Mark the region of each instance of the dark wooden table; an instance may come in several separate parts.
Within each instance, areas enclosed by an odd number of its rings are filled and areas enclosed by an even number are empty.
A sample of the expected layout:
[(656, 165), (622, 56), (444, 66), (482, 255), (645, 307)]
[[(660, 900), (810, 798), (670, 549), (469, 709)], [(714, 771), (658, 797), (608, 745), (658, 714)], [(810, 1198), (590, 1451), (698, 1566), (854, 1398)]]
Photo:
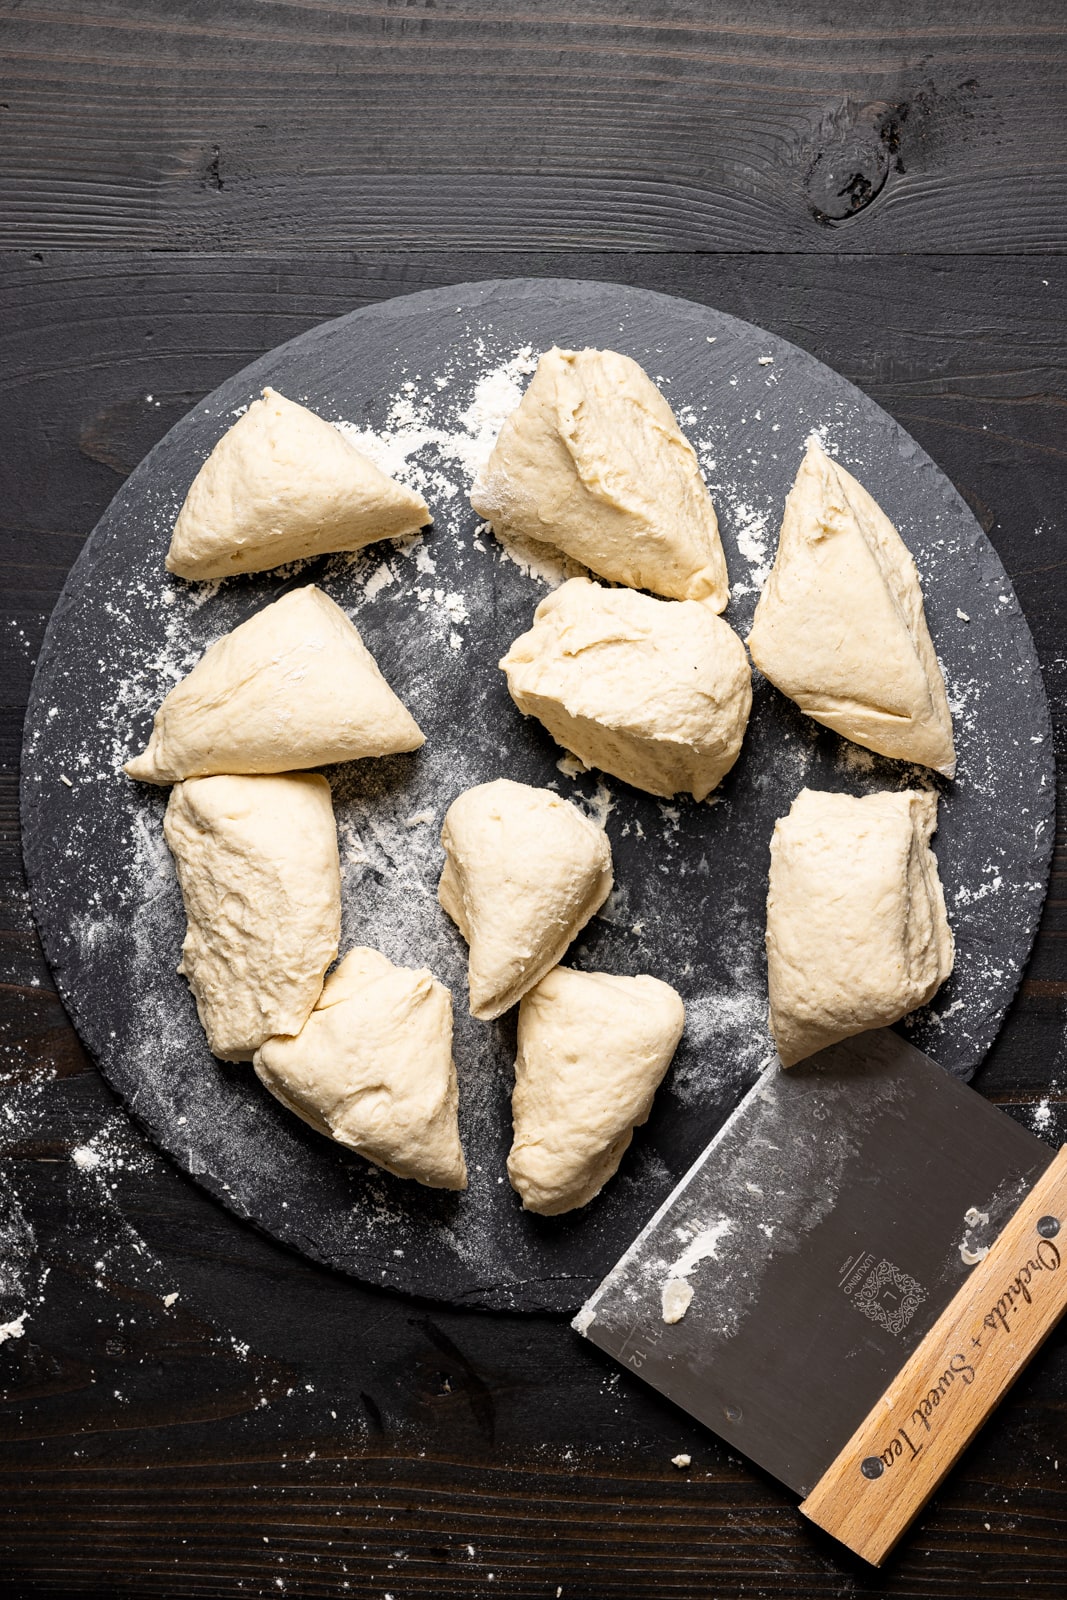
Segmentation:
[[(1067, 1331), (1052, 1338), (885, 1570), (876, 1575), (803, 1524), (789, 1495), (572, 1336), (562, 1319), (463, 1314), (365, 1289), (306, 1263), (233, 1220), (147, 1145), (79, 1047), (40, 955), (21, 874), (16, 799), (21, 720), (42, 630), (73, 558), (119, 482), (170, 424), (225, 376), (295, 332), (354, 306), (429, 285), (508, 274), (562, 274), (637, 283), (717, 305), (791, 338), (859, 383), (916, 435), (970, 502), (1010, 572), (1042, 657), (1062, 757), (1067, 711), (1065, 543), (1067, 14), (1058, 0), (903, 0), (891, 9), (813, 0), (581, 0), (351, 0), (1, 0), (6, 59), (0, 106), (2, 675), (0, 1323), (16, 1323), (0, 1348), (0, 1584), (6, 1594), (608, 1597), (1062, 1597), (1067, 1589)], [(1067, 1139), (1063, 853), (1021, 994), (978, 1082), (983, 1092), (1050, 1138)]]

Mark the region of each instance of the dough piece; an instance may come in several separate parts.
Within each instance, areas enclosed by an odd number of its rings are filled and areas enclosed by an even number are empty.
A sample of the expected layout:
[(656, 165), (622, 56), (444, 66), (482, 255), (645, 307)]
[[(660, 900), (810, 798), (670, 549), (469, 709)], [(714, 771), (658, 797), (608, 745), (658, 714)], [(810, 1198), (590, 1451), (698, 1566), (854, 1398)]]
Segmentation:
[(693, 1299), (695, 1291), (688, 1279), (672, 1277), (663, 1286), (661, 1292), (661, 1308), (662, 1320), (667, 1324), (675, 1324), (683, 1319)]
[(334, 427), (309, 410), (268, 388), (221, 438), (194, 479), (176, 521), (166, 561), (167, 570), (190, 580), (220, 579), (330, 552), (354, 551), (379, 540), (413, 534), (432, 520), (422, 496), (384, 474)]
[(395, 966), (376, 950), (361, 946), (350, 950), (327, 980), (316, 1005), (297, 1038), (274, 1037), (262, 1044), (253, 1061), (258, 1078), (277, 1099), (312, 1127), (400, 1178), (411, 1178), (427, 1186), (457, 1190), (467, 1187), (466, 1167), (457, 1129), (458, 1085), (452, 1054), (452, 1005), (450, 992), (427, 971)]
[(174, 858), (188, 923), (179, 970), (188, 978), (212, 1052), (224, 1060), (249, 1061), (260, 1045), (274, 1034), (299, 1034), (321, 992), (326, 969), (336, 957), (340, 932), (340, 867), (330, 789), (324, 777), (297, 773), (283, 776), (214, 776), (176, 784), (164, 818), (164, 834)]
[(766, 933), (771, 1027), (783, 1066), (788, 1066), (844, 1038), (892, 1023), (927, 1003), (953, 969), (954, 947), (935, 857), (928, 845), (937, 823), (937, 794), (912, 790), (861, 797), (802, 789), (786, 817), (777, 821), (772, 838)]
[(487, 1021), (501, 1015), (558, 963), (570, 943), (607, 898), (613, 883), (610, 846), (606, 834), (571, 804), (551, 791), (501, 779), (466, 790), (452, 803), (445, 817), (440, 839), (448, 857), (439, 884), (439, 901), (469, 944), (470, 1011), (474, 1017)]
[(210, 647), (190, 673), (168, 694), (156, 714), (149, 745), (124, 768), (134, 779), (160, 784), (217, 773), (275, 773), (419, 748), (426, 741), (416, 723), (386, 682), (347, 615), (316, 586), (296, 589), (257, 613)]
[(898, 532), (867, 491), (812, 440), (786, 503), (775, 562), (758, 604), (747, 645), (759, 670), (811, 717), (853, 741), (883, 755), (928, 766), (952, 778), (956, 761), (944, 682), (927, 627), (917, 569)]
[(637, 1126), (644, 1123), (682, 1033), (685, 1019), (683, 1001), (672, 987), (651, 976), (624, 977), (557, 967), (523, 997), (519, 1011), (516, 1079), (513, 1100), (514, 1141), (508, 1160), (509, 1179), (528, 1210), (551, 1216), (586, 1205), (614, 1174)]
[(751, 707), (751, 673), (743, 644), (729, 626), (701, 603), (658, 600), (629, 589), (610, 589), (576, 577), (545, 598), (536, 609), (533, 628), (517, 639), (499, 665), (506, 673), (510, 693), (520, 710), (539, 719), (555, 740), (585, 763), (655, 795), (668, 797), (685, 790), (701, 801), (715, 787), (737, 759)]
[(519, 407), (505, 421), (490, 458), (471, 491), (472, 504), (502, 538), (529, 538), (556, 547), (605, 578), (679, 599), (706, 599), (715, 611), (723, 610), (729, 598), (727, 571), (715, 513), (694, 453), (663, 396), (636, 362), (615, 352), (587, 349), (576, 352), (553, 348), (543, 355)]

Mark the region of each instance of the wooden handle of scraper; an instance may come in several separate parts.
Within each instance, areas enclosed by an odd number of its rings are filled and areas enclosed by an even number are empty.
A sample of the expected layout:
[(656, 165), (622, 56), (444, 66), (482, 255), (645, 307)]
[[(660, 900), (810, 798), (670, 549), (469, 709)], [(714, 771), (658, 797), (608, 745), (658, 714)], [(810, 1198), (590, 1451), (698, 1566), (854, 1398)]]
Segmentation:
[(1062, 1148), (981, 1261), (800, 1507), (806, 1516), (872, 1564), (880, 1565), (1067, 1307), (1067, 1146)]

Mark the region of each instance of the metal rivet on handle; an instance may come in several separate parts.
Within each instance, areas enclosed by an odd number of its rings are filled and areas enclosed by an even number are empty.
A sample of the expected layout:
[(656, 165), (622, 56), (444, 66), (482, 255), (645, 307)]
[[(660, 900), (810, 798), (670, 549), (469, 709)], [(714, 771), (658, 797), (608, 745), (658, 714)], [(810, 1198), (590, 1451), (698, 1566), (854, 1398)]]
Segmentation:
[(884, 1462), (878, 1456), (871, 1456), (862, 1461), (860, 1470), (867, 1479), (877, 1479), (884, 1473)]
[(1049, 1214), (1041, 1218), (1036, 1225), (1037, 1232), (1044, 1238), (1049, 1239), (1054, 1238), (1060, 1230), (1061, 1224), (1059, 1219)]
[(741, 1421), (743, 1414), (742, 1409), (738, 1406), (733, 1404), (729, 1404), (724, 1407), (724, 1414), (729, 1421), (736, 1423)]

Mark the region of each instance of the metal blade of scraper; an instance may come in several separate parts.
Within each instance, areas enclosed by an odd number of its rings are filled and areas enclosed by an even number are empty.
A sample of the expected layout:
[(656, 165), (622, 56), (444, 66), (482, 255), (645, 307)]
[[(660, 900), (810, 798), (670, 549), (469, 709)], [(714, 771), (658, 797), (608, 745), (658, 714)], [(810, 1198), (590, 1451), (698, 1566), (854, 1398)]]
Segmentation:
[(574, 1320), (574, 1327), (799, 1494), (810, 1492), (966, 1281), (981, 1256), (1055, 1157), (1052, 1149), (890, 1031), (884, 1029), (845, 1042), (788, 1071), (769, 1068)]

